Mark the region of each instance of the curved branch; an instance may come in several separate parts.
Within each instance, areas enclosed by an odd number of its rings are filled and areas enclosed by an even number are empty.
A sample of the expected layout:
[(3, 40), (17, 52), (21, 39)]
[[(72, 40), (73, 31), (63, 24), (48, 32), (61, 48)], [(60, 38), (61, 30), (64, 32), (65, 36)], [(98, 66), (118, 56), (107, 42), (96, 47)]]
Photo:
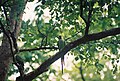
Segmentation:
[(82, 80), (82, 81), (86, 81), (84, 77), (83, 72), (82, 63), (79, 68), (80, 73)]
[(79, 69), (82, 81), (86, 81), (83, 74), (83, 69), (82, 64), (81, 62), (80, 67), (76, 66), (74, 62), (73, 61), (74, 66), (78, 69)]
[[(24, 80), (27, 81), (31, 81), (37, 77), (39, 75), (46, 71), (49, 66), (61, 57), (65, 55), (67, 52), (81, 44), (85, 44), (87, 42), (97, 40), (104, 38), (108, 36), (112, 36), (115, 35), (120, 34), (120, 28), (114, 28), (109, 30), (108, 30), (98, 33), (90, 34), (86, 36), (83, 36), (83, 37), (76, 40), (72, 42), (67, 45), (60, 51), (55, 54), (55, 55), (48, 59), (44, 62), (35, 70), (25, 75)], [(19, 81), (21, 80), (16, 80)], [(17, 78), (19, 78), (18, 76)]]
[(13, 41), (12, 43), (13, 40), (11, 36), (10, 37), (9, 33), (7, 33), (4, 27), (4, 26), (0, 20), (0, 24), (4, 34), (5, 34), (8, 39), (9, 45), (10, 43), (10, 48), (13, 60), (14, 63), (17, 67), (20, 73), (20, 78), (22, 76), (23, 72), (22, 73), (21, 69), (16, 61), (16, 60), (14, 56), (15, 55), (13, 49)]

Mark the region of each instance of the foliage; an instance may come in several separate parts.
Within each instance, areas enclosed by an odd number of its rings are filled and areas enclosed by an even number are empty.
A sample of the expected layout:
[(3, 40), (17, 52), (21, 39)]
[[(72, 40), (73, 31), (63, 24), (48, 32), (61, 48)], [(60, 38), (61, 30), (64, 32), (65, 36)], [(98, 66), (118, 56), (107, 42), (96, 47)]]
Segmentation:
[[(35, 9), (36, 15), (36, 17), (33, 22), (29, 21), (31, 20), (25, 21), (23, 19), (20, 33), (18, 40), (24, 42), (24, 45), (19, 49), (26, 49), (40, 47), (53, 47), (53, 46), (57, 47), (58, 36), (61, 35), (66, 42), (66, 44), (75, 40), (85, 35), (85, 28), (87, 24), (84, 20), (80, 15), (80, 4), (79, 0), (45, 0), (39, 0)], [(120, 49), (120, 35), (115, 35), (117, 36), (110, 36), (106, 38), (94, 41), (89, 42), (85, 44), (82, 44), (75, 48), (71, 50), (69, 54), (74, 55), (76, 59), (73, 59), (79, 63), (75, 63), (79, 67), (82, 62), (83, 68), (83, 72), (87, 74), (85, 77), (86, 80), (96, 81), (100, 81), (100, 74), (106, 67), (108, 68), (107, 70), (109, 71), (104, 72), (105, 76), (107, 76), (108, 77), (104, 77), (104, 81), (108, 80), (109, 78), (112, 79), (108, 81), (113, 81), (113, 75), (117, 76), (119, 73), (118, 74), (119, 69), (119, 65), (116, 63), (119, 63)], [(80, 0), (81, 1), (83, 2), (83, 14), (82, 14), (86, 21), (89, 17), (89, 9), (93, 7), (93, 9), (90, 22), (89, 34), (96, 33), (110, 29), (120, 27), (120, 1), (116, 0), (83, 0), (85, 1)], [(25, 67), (25, 72), (27, 73), (30, 71), (35, 69), (37, 67), (33, 67), (34, 63), (38, 66), (48, 58), (52, 56), (57, 51), (49, 49), (48, 49), (46, 50), (40, 50), (29, 52), (21, 52), (20, 54), (21, 56), (24, 60), (25, 64), (29, 63), (29, 67)], [(60, 74), (58, 71), (54, 70), (54, 67), (50, 67), (50, 69), (45, 73), (39, 76), (38, 78), (44, 81), (46, 81), (49, 79), (49, 75), (53, 73), (57, 78), (57, 71)], [(79, 70), (74, 67), (73, 67), (72, 71), (68, 71), (66, 67), (65, 73), (69, 73), (73, 81), (78, 81), (81, 77), (82, 76), (74, 77), (79, 74)], [(10, 68), (9, 76), (15, 73), (18, 73), (18, 71), (15, 67), (11, 65), (11, 70)], [(47, 21), (46, 22), (46, 17), (44, 17), (45, 12), (44, 11), (45, 9), (49, 10), (49, 16)], [(108, 61), (112, 63), (112, 69), (109, 69), (105, 64)], [(1, 9), (0, 13), (1, 12), (0, 14), (2, 14), (0, 18), (3, 22), (4, 23), (6, 23), (4, 19), (5, 19)], [(89, 75), (91, 73), (96, 76), (91, 77), (90, 79)], [(33, 2), (35, 0), (29, 0), (29, 2)], [(59, 81), (61, 77), (60, 77), (56, 79)], [(33, 81), (37, 81), (37, 79)], [(8, 8), (9, 10), (9, 7), (5, 7)], [(21, 4), (23, 3), (18, 3)], [(117, 78), (116, 81), (118, 80)]]

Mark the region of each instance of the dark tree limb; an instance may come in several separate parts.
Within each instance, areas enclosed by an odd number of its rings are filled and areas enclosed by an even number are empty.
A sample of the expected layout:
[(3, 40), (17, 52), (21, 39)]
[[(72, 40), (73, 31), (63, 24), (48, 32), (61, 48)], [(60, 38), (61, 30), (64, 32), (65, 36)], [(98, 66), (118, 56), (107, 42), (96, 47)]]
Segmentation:
[(80, 0), (80, 5), (79, 3), (80, 8), (79, 12), (80, 10), (80, 17), (84, 20), (85, 24), (87, 24), (87, 20), (83, 17), (83, 4), (84, 0)]
[(85, 35), (88, 35), (90, 25), (91, 21), (92, 14), (94, 3), (94, 1), (91, 2), (91, 6), (88, 2), (89, 9), (88, 7), (88, 16), (86, 20), (84, 16), (83, 17), (84, 11), (83, 13), (84, 9), (83, 11), (84, 6), (88, 6), (84, 4), (88, 1), (84, 0), (80, 0), (80, 5), (79, 3), (80, 7), (80, 11), (79, 9), (80, 13), (80, 16), (84, 21), (86, 25), (85, 30)]
[[(62, 50), (58, 52), (54, 55), (41, 64), (37, 69), (25, 75), (24, 80), (27, 81), (32, 81), (34, 79), (39, 75), (46, 71), (50, 65), (63, 56), (69, 51), (74, 48), (80, 45), (80, 44), (84, 44), (90, 41), (98, 40), (106, 37), (115, 35), (120, 34), (120, 28), (112, 28), (114, 29), (107, 30), (102, 32), (90, 34), (86, 36), (83, 36), (83, 37), (76, 40), (66, 45)], [(20, 77), (17, 77), (18, 80), (16, 81), (20, 81), (18, 78)]]
[(2, 30), (4, 34), (5, 34), (8, 39), (10, 45), (10, 49), (14, 60), (14, 55), (13, 48), (12, 41), (10, 37), (9, 33), (7, 33), (7, 32), (4, 27), (4, 26), (0, 20), (0, 23), (1, 27), (0, 27)]
[(8, 39), (8, 41), (10, 45), (11, 56), (12, 56), (14, 64), (16, 65), (20, 73), (20, 78), (23, 74), (23, 72), (20, 67), (16, 61), (15, 57), (14, 56), (15, 54), (13, 50), (14, 49), (13, 46), (13, 40), (11, 36), (11, 33), (6, 31), (4, 27), (4, 26), (0, 20), (0, 23), (1, 27), (0, 28), (1, 28), (3, 32), (6, 36)]
[[(6, 31), (9, 31), (7, 32), (11, 35), (9, 37), (11, 37), (13, 42), (12, 41), (14, 48), (14, 50), (15, 48), (17, 52), (18, 50), (18, 48), (16, 38), (15, 33), (10, 31), (10, 30), (5, 30), (4, 26), (3, 29), (3, 33), (6, 33), (6, 36), (7, 34)], [(3, 7), (3, 10), (5, 15), (7, 26), (10, 26), (8, 15), (6, 10), (5, 5), (1, 6)], [(16, 23), (15, 25), (15, 31), (16, 29)], [(10, 41), (10, 40), (9, 39), (9, 41)], [(7, 37), (8, 37), (8, 36), (7, 36)]]
[[(89, 10), (88, 17), (85, 30), (85, 35), (88, 35), (90, 25), (91, 21), (92, 13), (93, 9), (93, 5), (91, 5), (91, 8), (89, 4)], [(91, 3), (93, 4), (95, 3)]]
[[(20, 68), (17, 63), (18, 62), (15, 62), (16, 59), (14, 57), (15, 54), (14, 49), (15, 47), (13, 45), (14, 41), (13, 40), (13, 36), (12, 38), (11, 34), (13, 30), (13, 26), (15, 25), (14, 21), (15, 23), (16, 18), (20, 20), (19, 21), (17, 28), (18, 28), (17, 31), (19, 32), (20, 29), (18, 29), (22, 26), (20, 26), (21, 24), (23, 12), (23, 9), (22, 9), (24, 1), (28, 1), (27, 0), (23, 0), (19, 2), (21, 2), (21, 3), (16, 5), (17, 1), (18, 3), (19, 1), (20, 0), (13, 0), (11, 3), (12, 6), (9, 7), (10, 11), (7, 11), (6, 8), (7, 8), (6, 5), (8, 4), (5, 4), (9, 1), (11, 0), (0, 0), (0, 7), (3, 7), (3, 9), (2, 9), (4, 13), (1, 13), (5, 15), (7, 25), (6, 23), (5, 26), (1, 20), (0, 23), (0, 28), (3, 33), (3, 37), (2, 46), (1, 45), (2, 49), (1, 51), (2, 51), (0, 58), (1, 56), (0, 61), (1, 66), (0, 64), (1, 67), (2, 65), (2, 69), (0, 66), (1, 71), (0, 69), (0, 81), (4, 81), (5, 79), (6, 77), (7, 79), (8, 68), (9, 70), (9, 64), (13, 62), (12, 61), (13, 59), (14, 63), (17, 67), (19, 71), (21, 77), (21, 74), (22, 76)], [(20, 9), (20, 15), (19, 13), (17, 17), (15, 17), (15, 16)], [(6, 13), (9, 12), (9, 15)], [(7, 27), (9, 26), (10, 28)], [(22, 3), (22, 5), (20, 4)], [(9, 23), (8, 21), (9, 19)], [(18, 33), (17, 34), (18, 36)]]
[[(3, 10), (6, 18), (6, 22), (8, 22), (9, 19), (8, 19), (7, 11), (6, 11), (5, 6), (3, 5)], [(8, 23), (7, 24), (8, 24)]]
[(24, 49), (20, 49), (19, 52), (32, 51), (39, 50), (44, 50), (49, 49), (53, 50), (51, 49), (57, 50), (59, 48), (57, 47), (38, 47), (40, 48), (36, 48)]

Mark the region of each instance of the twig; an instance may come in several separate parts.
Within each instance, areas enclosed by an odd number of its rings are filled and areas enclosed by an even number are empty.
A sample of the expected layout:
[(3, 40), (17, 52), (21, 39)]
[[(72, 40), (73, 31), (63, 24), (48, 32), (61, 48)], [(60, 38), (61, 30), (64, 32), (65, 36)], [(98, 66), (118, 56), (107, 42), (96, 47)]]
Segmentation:
[[(43, 46), (43, 42), (45, 40), (46, 42), (45, 42), (45, 46), (47, 44), (47, 35), (44, 34), (40, 31), (39, 28), (37, 27), (39, 34), (41, 34), (44, 37), (42, 38), (41, 45), (40, 45), (42, 47)], [(46, 39), (46, 40), (45, 39)]]
[(72, 62), (75, 67), (75, 68), (79, 69), (79, 68), (72, 60)]
[(85, 81), (86, 81), (84, 77), (83, 73), (82, 62), (79, 68), (82, 80)]
[[(74, 37), (82, 31), (78, 31), (78, 32), (67, 38), (64, 40), (66, 41)], [(84, 27), (83, 31), (85, 29)]]
[(82, 62), (79, 68), (74, 62), (72, 62), (77, 69), (79, 69), (82, 80), (85, 81), (85, 79), (83, 75), (83, 73)]
[(45, 37), (47, 36), (41, 32), (37, 26), (38, 30), (39, 34), (40, 34)]
[(57, 50), (59, 48), (57, 47), (38, 47), (40, 48), (36, 48), (24, 49), (20, 49), (19, 52), (31, 51), (40, 50), (52, 49)]

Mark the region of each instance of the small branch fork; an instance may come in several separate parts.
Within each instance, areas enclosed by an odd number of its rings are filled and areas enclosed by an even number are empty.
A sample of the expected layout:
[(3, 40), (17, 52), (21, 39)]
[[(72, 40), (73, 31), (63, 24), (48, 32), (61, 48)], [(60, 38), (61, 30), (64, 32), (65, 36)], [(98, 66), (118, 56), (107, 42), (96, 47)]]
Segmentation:
[(85, 0), (80, 0), (80, 16), (84, 21), (87, 25), (87, 21), (83, 16), (83, 1)]
[[(47, 43), (47, 35), (44, 34), (40, 31), (38, 26), (37, 25), (37, 29), (39, 33), (39, 34), (43, 36), (40, 47), (42, 47), (44, 45), (45, 46)], [(45, 44), (44, 44), (43, 43), (45, 39)]]
[[(91, 21), (92, 14), (94, 3), (94, 1), (91, 2), (91, 6), (86, 0), (80, 0), (80, 16), (84, 21), (86, 25), (85, 31), (85, 35), (88, 35), (90, 25)], [(83, 13), (83, 6), (85, 2), (88, 4), (89, 8), (88, 7), (89, 12), (88, 10), (88, 15), (87, 19), (84, 18)]]

